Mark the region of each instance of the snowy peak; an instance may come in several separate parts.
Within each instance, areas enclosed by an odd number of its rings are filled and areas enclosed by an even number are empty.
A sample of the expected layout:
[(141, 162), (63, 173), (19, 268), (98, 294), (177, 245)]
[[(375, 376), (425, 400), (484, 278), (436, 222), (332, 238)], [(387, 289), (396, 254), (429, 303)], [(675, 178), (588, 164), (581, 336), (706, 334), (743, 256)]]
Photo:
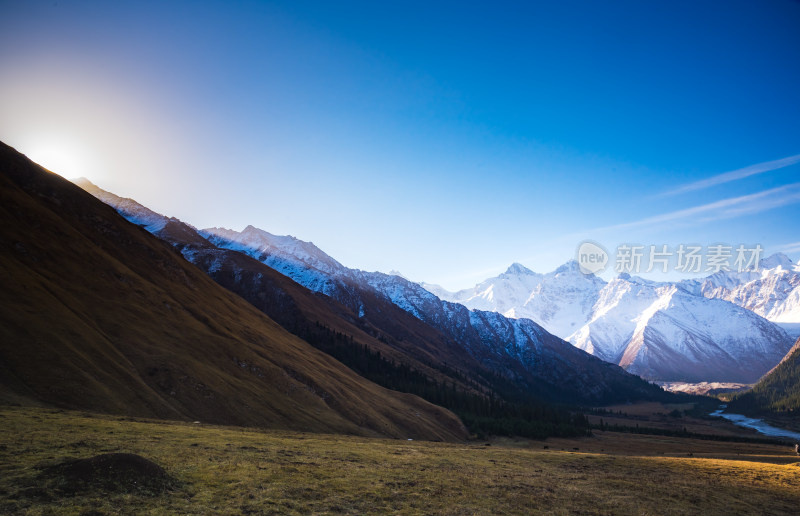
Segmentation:
[[(552, 274), (556, 275), (563, 274), (571, 274), (578, 273), (583, 274), (580, 270), (580, 266), (576, 260), (569, 260), (569, 261), (557, 268)], [(590, 274), (589, 276), (594, 276)]]
[(331, 277), (347, 276), (351, 271), (318, 248), (313, 243), (300, 240), (290, 235), (284, 236), (274, 235), (249, 224), (242, 232), (223, 228), (210, 228), (201, 230), (200, 234), (217, 247), (241, 252), (250, 256), (311, 290), (328, 294), (334, 289)]
[(273, 234), (248, 224), (241, 233), (225, 228), (211, 228), (203, 229), (200, 233), (216, 245), (243, 252), (252, 256), (261, 261), (265, 261), (269, 255), (279, 259), (313, 268), (326, 273), (341, 273), (347, 269), (312, 243), (301, 240), (289, 235), (282, 236)]
[(790, 340), (783, 330), (752, 312), (728, 302), (695, 295), (673, 284), (639, 281), (615, 278), (602, 290), (593, 308), (591, 320), (567, 339), (574, 345), (610, 362), (616, 363), (629, 371), (654, 380), (679, 381), (716, 381), (753, 382), (770, 369), (789, 345)]
[(129, 221), (143, 227), (148, 231), (152, 233), (158, 233), (163, 230), (171, 221), (180, 222), (178, 219), (168, 217), (153, 211), (130, 198), (124, 198), (104, 190), (93, 184), (84, 176), (73, 181), (73, 183), (114, 209)]
[(547, 274), (536, 273), (518, 263), (514, 263), (501, 275), (488, 279), (472, 288), (451, 293), (435, 285), (422, 284), (422, 286), (443, 300), (460, 303), (471, 309), (497, 312), (507, 317), (531, 319), (541, 325), (548, 331), (563, 338), (571, 334), (587, 321), (597, 293), (605, 283), (594, 275), (586, 275), (582, 273), (576, 261), (571, 260), (554, 271)]
[(800, 323), (800, 269), (789, 257), (781, 252), (759, 261), (760, 271), (735, 272), (731, 271), (718, 273), (701, 280), (683, 282), (689, 291), (707, 298), (724, 299), (754, 312), (774, 322), (787, 323)]
[(503, 273), (496, 277), (488, 279), (470, 288), (453, 293), (447, 291), (439, 286), (425, 283), (419, 284), (424, 288), (435, 295), (441, 300), (459, 303), (469, 308), (496, 312), (514, 317), (513, 313), (509, 313), (515, 306), (523, 304), (543, 276), (532, 271), (518, 263), (514, 263)]
[(500, 276), (503, 277), (507, 277), (527, 275), (533, 275), (537, 274), (519, 263), (515, 262)]
[(786, 270), (793, 270), (794, 264), (788, 256), (780, 252), (772, 255), (759, 261), (759, 269), (774, 269), (778, 267), (781, 267)]

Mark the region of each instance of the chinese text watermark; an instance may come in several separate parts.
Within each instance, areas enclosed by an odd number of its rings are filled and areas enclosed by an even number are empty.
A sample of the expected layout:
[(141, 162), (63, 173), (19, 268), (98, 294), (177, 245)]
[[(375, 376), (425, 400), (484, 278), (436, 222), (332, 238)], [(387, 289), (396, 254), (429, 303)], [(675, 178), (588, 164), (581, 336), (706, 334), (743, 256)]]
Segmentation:
[[(621, 244), (616, 249), (613, 262), (614, 270), (618, 273), (637, 274), (655, 272), (667, 273), (673, 271), (684, 273), (705, 273), (757, 271), (764, 250), (760, 244), (750, 245), (741, 244), (737, 245), (719, 244), (705, 246), (694, 244), (682, 244), (671, 246), (665, 244), (655, 245)], [(584, 241), (577, 247), (576, 260), (583, 274), (594, 274), (604, 271), (612, 261), (608, 253), (602, 245), (591, 241)]]

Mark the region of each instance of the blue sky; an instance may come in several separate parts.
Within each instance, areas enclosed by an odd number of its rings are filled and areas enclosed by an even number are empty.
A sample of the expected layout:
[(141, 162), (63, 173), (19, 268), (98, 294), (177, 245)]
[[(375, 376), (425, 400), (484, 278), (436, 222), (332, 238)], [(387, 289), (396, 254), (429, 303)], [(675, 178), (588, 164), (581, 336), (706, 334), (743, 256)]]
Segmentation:
[(410, 278), (464, 288), (517, 262), (544, 273), (573, 257), (579, 241), (590, 238), (613, 250), (619, 243), (662, 244), (756, 244), (800, 259), (800, 159), (800, 56), (800, 2), (788, 0), (701, 2), (124, 2), (0, 1), (0, 139), (68, 177), (84, 175), (102, 187), (200, 227), (223, 226), (241, 230), (246, 224), (312, 241), (346, 265), (369, 270), (399, 270)]

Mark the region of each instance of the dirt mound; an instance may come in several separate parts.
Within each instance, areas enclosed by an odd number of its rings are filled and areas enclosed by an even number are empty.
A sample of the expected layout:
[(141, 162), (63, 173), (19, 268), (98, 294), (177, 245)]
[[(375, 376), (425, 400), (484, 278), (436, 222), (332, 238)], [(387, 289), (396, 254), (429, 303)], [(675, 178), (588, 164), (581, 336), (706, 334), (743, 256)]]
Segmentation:
[(52, 481), (52, 488), (60, 493), (69, 495), (90, 490), (144, 494), (157, 494), (172, 489), (177, 484), (161, 466), (141, 456), (127, 453), (109, 453), (83, 459), (71, 459), (43, 470), (41, 476)]

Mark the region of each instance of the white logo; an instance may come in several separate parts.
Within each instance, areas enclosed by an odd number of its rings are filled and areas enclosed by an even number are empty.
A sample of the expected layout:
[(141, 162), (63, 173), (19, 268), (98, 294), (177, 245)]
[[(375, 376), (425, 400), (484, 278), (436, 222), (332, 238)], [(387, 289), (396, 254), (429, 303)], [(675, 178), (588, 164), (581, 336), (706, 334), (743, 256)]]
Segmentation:
[(580, 271), (584, 274), (593, 274), (604, 271), (609, 261), (609, 256), (606, 250), (600, 245), (591, 241), (584, 241), (578, 246), (576, 258)]

